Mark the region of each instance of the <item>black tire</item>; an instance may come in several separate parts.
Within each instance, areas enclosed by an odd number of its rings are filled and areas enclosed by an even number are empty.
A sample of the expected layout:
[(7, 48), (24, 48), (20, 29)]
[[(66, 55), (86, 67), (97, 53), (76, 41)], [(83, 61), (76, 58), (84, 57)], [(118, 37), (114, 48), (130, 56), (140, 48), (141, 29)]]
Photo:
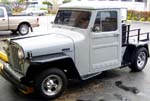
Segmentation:
[[(51, 100), (52, 99), (54, 99), (60, 96), (66, 88), (67, 86), (67, 80), (66, 76), (62, 70), (55, 68), (51, 68), (53, 69), (49, 69), (44, 71), (39, 75), (36, 77), (35, 84), (35, 90), (40, 97)], [(49, 88), (49, 92), (48, 90)]]
[(144, 69), (147, 62), (148, 56), (148, 52), (146, 48), (142, 47), (140, 48), (138, 48), (134, 54), (132, 60), (133, 60), (130, 66), (128, 67), (132, 70), (130, 71), (137, 72), (142, 71)]
[(29, 25), (25, 23), (24, 23), (20, 25), (19, 26), (18, 30), (20, 35), (27, 35), (29, 32)]

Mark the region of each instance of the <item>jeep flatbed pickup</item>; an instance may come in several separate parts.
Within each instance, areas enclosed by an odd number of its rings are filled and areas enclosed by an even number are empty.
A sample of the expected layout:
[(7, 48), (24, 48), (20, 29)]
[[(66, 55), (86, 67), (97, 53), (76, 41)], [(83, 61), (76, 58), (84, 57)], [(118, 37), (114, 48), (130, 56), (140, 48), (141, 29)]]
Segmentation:
[[(60, 7), (58, 12), (54, 21), (53, 27), (49, 34), (44, 34), (36, 36), (31, 36), (11, 39), (6, 41), (7, 46), (3, 48), (6, 52), (8, 59), (6, 58), (2, 59), (5, 63), (1, 66), (1, 75), (6, 79), (11, 82), (15, 85), (20, 89), (27, 92), (33, 90), (39, 94), (42, 97), (46, 99), (53, 99), (59, 97), (65, 89), (67, 85), (69, 79), (76, 79), (85, 80), (100, 74), (103, 70), (104, 71), (119, 67), (129, 67), (132, 71), (137, 72), (142, 71), (146, 65), (149, 54), (149, 33), (140, 33), (140, 29), (130, 30), (130, 25), (126, 25), (122, 20), (122, 7), (116, 2), (95, 2), (79, 2), (67, 3), (61, 6)], [(130, 34), (131, 31), (135, 31), (135, 35)], [(135, 41), (131, 41), (132, 37), (136, 37)], [(143, 40), (143, 38), (146, 34), (146, 36)]]

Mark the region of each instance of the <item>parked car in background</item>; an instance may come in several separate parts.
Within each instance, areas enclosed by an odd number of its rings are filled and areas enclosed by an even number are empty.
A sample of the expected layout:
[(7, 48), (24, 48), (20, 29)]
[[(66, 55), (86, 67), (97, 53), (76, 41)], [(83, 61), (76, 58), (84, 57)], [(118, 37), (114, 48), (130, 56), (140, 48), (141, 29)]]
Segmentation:
[(13, 15), (11, 10), (8, 6), (4, 5), (0, 5), (0, 31), (5, 31), (9, 30), (13, 32), (14, 33), (20, 32), (18, 33), (21, 35), (25, 35), (29, 33), (30, 29), (31, 29), (32, 32), (34, 30), (31, 28), (36, 27), (40, 26), (39, 25), (39, 19), (40, 18), (31, 16), (19, 15), (15, 15), (15, 16)]
[(45, 15), (49, 12), (47, 10), (43, 10), (39, 8), (41, 7), (32, 6), (30, 7), (29, 7), (23, 11), (22, 10), (21, 14), (32, 15), (37, 15), (40, 16)]

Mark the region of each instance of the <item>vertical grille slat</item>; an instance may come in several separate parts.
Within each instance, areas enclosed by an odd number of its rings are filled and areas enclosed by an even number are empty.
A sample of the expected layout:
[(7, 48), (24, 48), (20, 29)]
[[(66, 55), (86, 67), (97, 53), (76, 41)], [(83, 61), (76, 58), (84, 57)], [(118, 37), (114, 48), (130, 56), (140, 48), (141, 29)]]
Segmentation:
[(11, 51), (12, 57), (10, 61), (11, 64), (14, 69), (18, 71), (21, 71), (21, 65), (19, 64), (19, 60), (17, 52), (18, 52), (18, 47), (14, 46), (16, 45), (11, 45)]

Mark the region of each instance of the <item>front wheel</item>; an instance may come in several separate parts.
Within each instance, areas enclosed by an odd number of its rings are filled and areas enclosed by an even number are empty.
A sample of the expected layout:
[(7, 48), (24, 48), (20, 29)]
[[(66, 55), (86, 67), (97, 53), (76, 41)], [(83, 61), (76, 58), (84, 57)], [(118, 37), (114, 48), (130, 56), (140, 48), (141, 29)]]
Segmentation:
[(148, 54), (148, 52), (146, 48), (143, 47), (138, 49), (137, 50), (134, 55), (132, 59), (133, 59), (132, 62), (131, 66), (129, 66), (132, 71), (134, 72), (138, 72), (143, 70), (144, 69), (147, 62)]
[(39, 95), (40, 96), (46, 99), (53, 99), (59, 97), (65, 89), (67, 85), (67, 80), (66, 76), (62, 70), (55, 68), (51, 69), (49, 69), (43, 72), (39, 75), (38, 76), (35, 81), (35, 87), (36, 91)]
[(19, 34), (23, 35), (27, 35), (29, 32), (29, 25), (25, 23), (23, 24), (21, 24), (18, 29), (19, 33)]

